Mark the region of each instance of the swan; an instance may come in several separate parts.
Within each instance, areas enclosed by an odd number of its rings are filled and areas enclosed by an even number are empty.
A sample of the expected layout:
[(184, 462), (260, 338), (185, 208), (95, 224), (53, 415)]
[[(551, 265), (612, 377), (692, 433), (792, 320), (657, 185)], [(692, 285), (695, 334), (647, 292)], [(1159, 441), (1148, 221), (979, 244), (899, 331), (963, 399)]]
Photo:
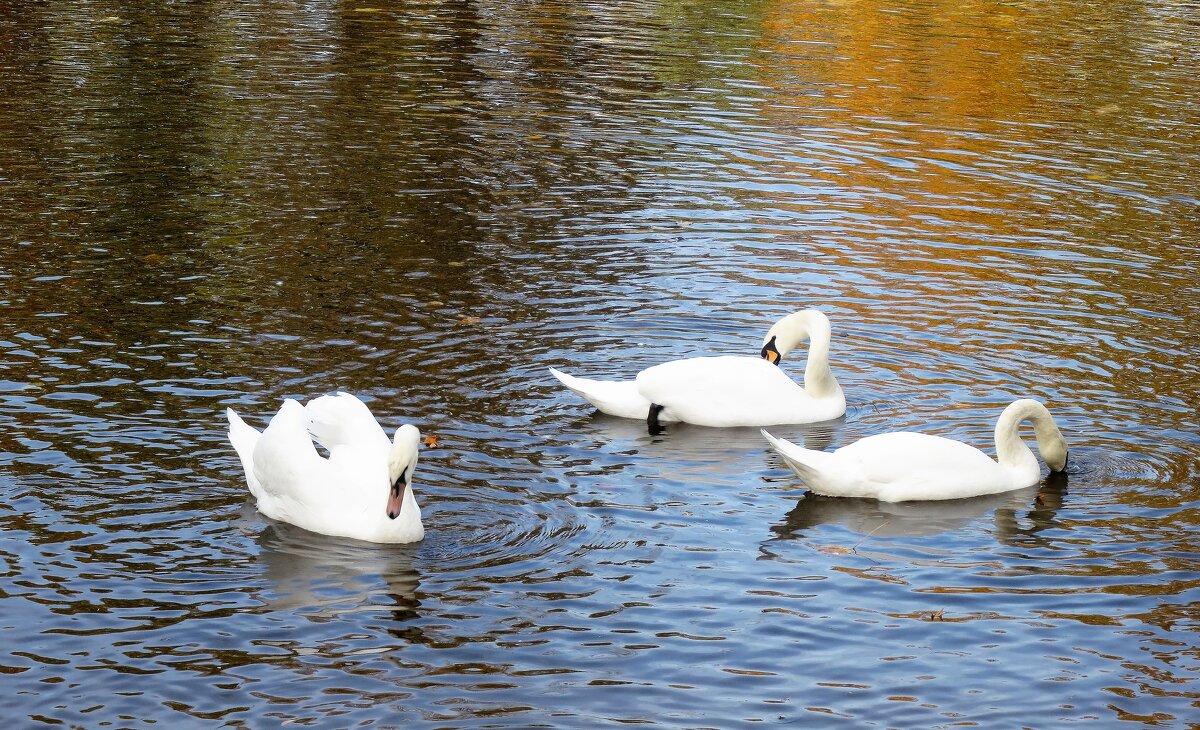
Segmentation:
[(817, 495), (872, 498), (885, 502), (958, 499), (1004, 492), (1037, 484), (1040, 476), (1040, 468), (1036, 456), (1019, 436), (1019, 427), (1025, 420), (1033, 423), (1040, 453), (1053, 473), (1065, 470), (1068, 456), (1067, 444), (1048, 410), (1036, 399), (1020, 399), (1007, 406), (999, 416), (994, 432), (998, 462), (972, 446), (951, 439), (912, 432), (891, 432), (868, 437), (829, 453), (806, 449), (762, 431), (769, 444)]
[[(260, 512), (268, 517), (318, 533), (379, 543), (408, 543), (424, 539), (420, 510), (410, 487), (418, 458), (420, 435), (416, 426), (404, 424), (390, 441), (366, 405), (355, 396), (345, 392), (319, 397), (302, 406), (299, 401), (287, 399), (262, 433), (247, 424), (231, 409), (226, 410), (229, 438), (242, 463), (248, 486)], [(321, 456), (313, 445), (314, 439), (330, 452), (328, 458)]]
[[(845, 414), (845, 397), (829, 366), (831, 327), (825, 313), (809, 309), (790, 314), (774, 324), (765, 336), (759, 356), (717, 356), (673, 360), (642, 370), (633, 381), (603, 381), (572, 376), (550, 367), (550, 372), (569, 389), (584, 398), (603, 413), (626, 418), (646, 419), (652, 434), (661, 431), (661, 423), (680, 422), (717, 427), (759, 426), (808, 423), (833, 419)], [(777, 366), (783, 357), (806, 340), (810, 343), (802, 388)]]

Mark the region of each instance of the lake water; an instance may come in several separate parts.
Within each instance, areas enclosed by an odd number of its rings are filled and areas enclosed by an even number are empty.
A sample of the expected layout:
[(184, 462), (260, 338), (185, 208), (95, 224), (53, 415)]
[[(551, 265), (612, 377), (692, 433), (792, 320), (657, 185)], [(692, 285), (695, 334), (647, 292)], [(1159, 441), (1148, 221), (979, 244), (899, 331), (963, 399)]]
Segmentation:
[[(647, 723), (668, 727), (1198, 726), (1200, 296), (1197, 8), (1167, 1), (1027, 3), (414, 2), (296, 2), (0, 4), (0, 701), (16, 726), (595, 727)], [(676, 356), (757, 352), (766, 327), (787, 312), (820, 307), (834, 322), (833, 365), (850, 403), (843, 420), (774, 432), (825, 449), (888, 430), (919, 429), (990, 448), (1000, 408), (1023, 395), (1046, 401), (1072, 447), (1069, 473), (1029, 489), (979, 500), (897, 505), (810, 497), (754, 430), (673, 426), (653, 438), (642, 423), (600, 417), (549, 377), (546, 366), (615, 379)], [(229, 405), (260, 427), (285, 396), (306, 399), (340, 388), (362, 395), (389, 430), (410, 421), (442, 443), (423, 452), (415, 481), (428, 536), (415, 546), (379, 546), (318, 536), (266, 520), (253, 509), (222, 416)]]

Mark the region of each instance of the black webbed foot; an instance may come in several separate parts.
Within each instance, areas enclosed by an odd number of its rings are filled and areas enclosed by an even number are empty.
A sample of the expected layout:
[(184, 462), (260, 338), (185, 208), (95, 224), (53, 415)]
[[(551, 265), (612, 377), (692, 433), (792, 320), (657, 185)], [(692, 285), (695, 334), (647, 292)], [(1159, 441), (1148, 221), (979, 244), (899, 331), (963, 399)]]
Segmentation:
[(664, 407), (656, 404), (651, 404), (649, 410), (647, 418), (647, 427), (650, 435), (659, 435), (665, 430), (663, 426), (659, 421), (658, 417)]

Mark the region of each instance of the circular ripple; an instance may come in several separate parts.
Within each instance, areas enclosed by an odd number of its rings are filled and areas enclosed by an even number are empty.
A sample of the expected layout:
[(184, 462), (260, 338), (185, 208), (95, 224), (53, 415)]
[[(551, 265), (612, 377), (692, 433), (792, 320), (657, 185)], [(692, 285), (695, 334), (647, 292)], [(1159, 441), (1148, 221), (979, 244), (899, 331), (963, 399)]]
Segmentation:
[(575, 538), (584, 530), (583, 518), (557, 490), (540, 490), (535, 466), (510, 454), (503, 463), (488, 453), (489, 443), (465, 443), (462, 434), (451, 434), (448, 439), (456, 449), (422, 458), (416, 484), (427, 533), (419, 554), (423, 563), (436, 567), (439, 574), (477, 574), (503, 580), (562, 570), (563, 562), (577, 547)]

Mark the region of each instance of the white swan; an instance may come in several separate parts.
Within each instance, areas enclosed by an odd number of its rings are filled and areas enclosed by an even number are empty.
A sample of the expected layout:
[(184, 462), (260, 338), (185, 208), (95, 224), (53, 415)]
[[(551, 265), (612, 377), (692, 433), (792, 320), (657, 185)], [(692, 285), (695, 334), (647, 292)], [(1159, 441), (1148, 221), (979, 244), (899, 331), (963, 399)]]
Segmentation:
[[(807, 423), (835, 419), (845, 413), (845, 397), (829, 366), (831, 328), (826, 314), (816, 310), (803, 310), (784, 317), (771, 327), (763, 341), (760, 357), (740, 356), (705, 357), (674, 360), (642, 370), (633, 381), (604, 381), (573, 377), (550, 367), (550, 372), (567, 387), (606, 414), (628, 418), (646, 419), (652, 431), (657, 431), (659, 422), (684, 422), (703, 426), (726, 427)], [(806, 340), (810, 343), (802, 388), (776, 366), (784, 356)]]
[[(250, 491), (263, 515), (319, 533), (381, 543), (407, 543), (421, 540), (424, 534), (419, 507), (410, 487), (418, 456), (420, 436), (417, 427), (405, 424), (396, 431), (394, 440), (389, 440), (365, 404), (349, 393), (339, 393), (335, 396), (321, 396), (303, 406), (296, 400), (287, 399), (262, 433), (247, 425), (232, 409), (226, 409), (230, 440), (241, 460)], [(313, 445), (314, 438), (329, 451), (328, 459), (320, 455)]]
[(995, 436), (998, 463), (976, 448), (955, 440), (912, 432), (893, 432), (868, 437), (830, 453), (806, 449), (762, 431), (763, 436), (814, 493), (829, 496), (874, 498), (886, 502), (956, 499), (986, 495), (1031, 486), (1039, 481), (1040, 469), (1037, 459), (1019, 435), (1019, 425), (1026, 420), (1033, 422), (1039, 451), (1053, 473), (1065, 470), (1068, 454), (1067, 445), (1048, 410), (1037, 400), (1020, 399), (1006, 407), (997, 421)]

